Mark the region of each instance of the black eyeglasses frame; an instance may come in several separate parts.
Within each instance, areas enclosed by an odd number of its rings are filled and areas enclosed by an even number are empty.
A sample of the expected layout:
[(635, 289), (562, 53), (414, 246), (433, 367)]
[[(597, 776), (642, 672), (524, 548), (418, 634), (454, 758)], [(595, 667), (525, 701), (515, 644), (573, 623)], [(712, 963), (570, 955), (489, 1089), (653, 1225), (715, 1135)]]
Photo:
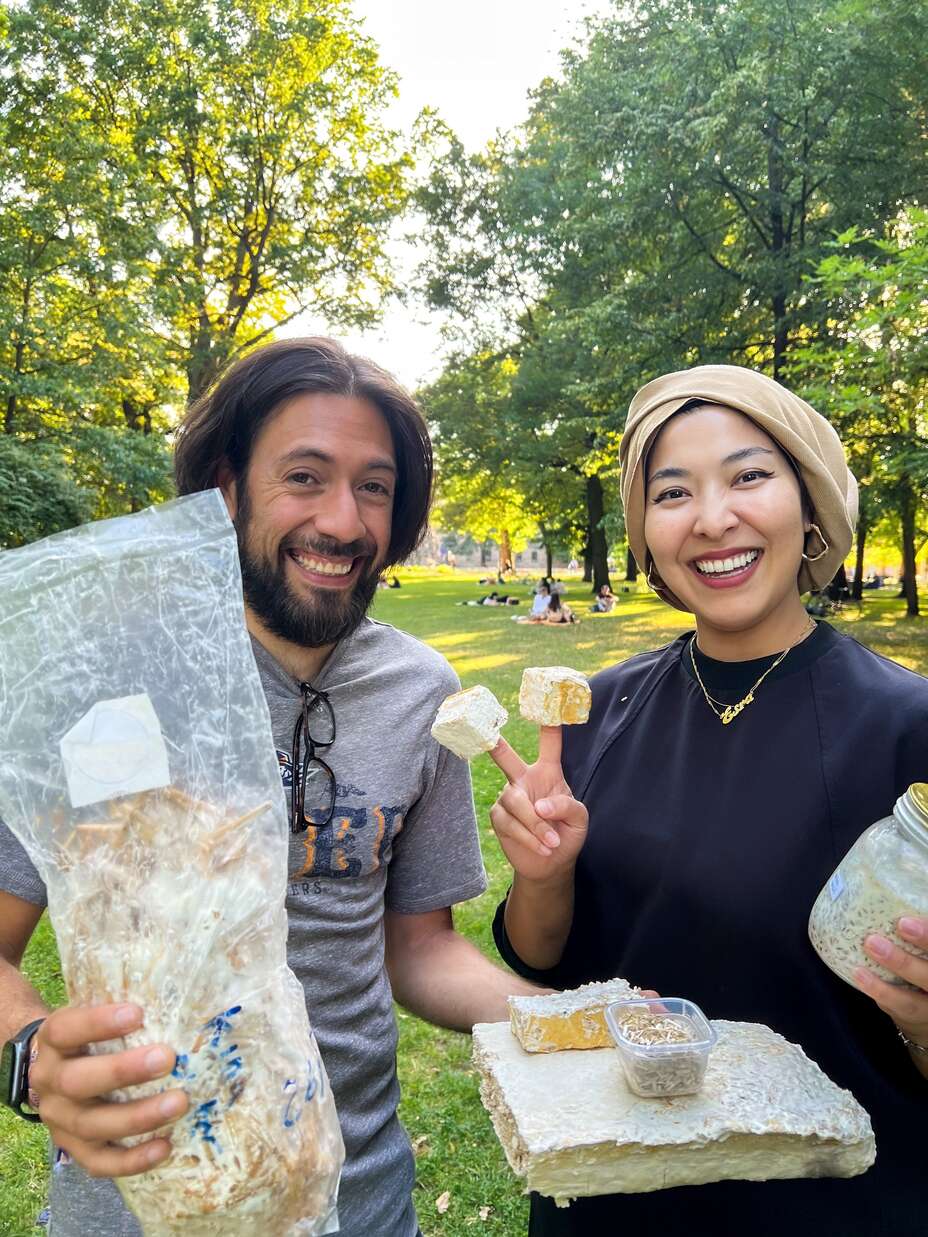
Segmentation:
[[(327, 749), (334, 743), (336, 735), (335, 714), (327, 694), (314, 688), (307, 682), (301, 682), (302, 707), (295, 726), (291, 756), (292, 781), (291, 796), (290, 828), (291, 834), (298, 835), (306, 831), (310, 824), (317, 828), (321, 828), (329, 824), (334, 814), (336, 787), (335, 775), (329, 765), (317, 755), (318, 751)], [(314, 764), (323, 770), (328, 780), (328, 809), (323, 819), (307, 820), (305, 812), (305, 797), (307, 776), (310, 768)], [(331, 738), (326, 741), (314, 740), (309, 727), (310, 713), (320, 702), (327, 711), (331, 722)], [(300, 756), (303, 738), (306, 745), (305, 755)]]

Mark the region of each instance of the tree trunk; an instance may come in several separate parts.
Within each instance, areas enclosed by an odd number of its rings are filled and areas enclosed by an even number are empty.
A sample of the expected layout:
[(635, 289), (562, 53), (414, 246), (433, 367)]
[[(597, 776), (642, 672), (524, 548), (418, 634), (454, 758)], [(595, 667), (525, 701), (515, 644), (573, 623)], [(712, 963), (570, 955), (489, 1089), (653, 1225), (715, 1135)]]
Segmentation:
[(583, 576), (582, 578), (584, 582), (591, 582), (593, 577), (593, 566), (592, 553), (588, 544), (585, 544), (582, 551), (583, 563)]
[(604, 501), (602, 484), (598, 476), (587, 477), (586, 491), (588, 526), (588, 542), (590, 553), (592, 572), (592, 593), (597, 594), (602, 587), (610, 585), (608, 566), (608, 549), (605, 532), (602, 524), (604, 513)]
[(864, 521), (859, 521), (857, 529), (854, 579), (851, 589), (851, 600), (862, 601), (862, 590), (865, 550), (868, 527)]
[(906, 600), (907, 615), (913, 617), (919, 615), (919, 603), (917, 586), (916, 567), (915, 528), (916, 502), (910, 486), (906, 484), (902, 494), (900, 505), (900, 516), (902, 539), (903, 577), (903, 594)]
[(217, 356), (205, 327), (201, 326), (189, 354), (186, 367), (188, 390), (188, 404), (193, 403), (209, 389), (218, 376), (223, 367), (223, 361)]
[(630, 583), (635, 582), (638, 576), (638, 566), (632, 551), (628, 546), (626, 558), (626, 581)]
[(486, 541), (482, 541), (480, 544), (480, 553), (481, 567), (484, 568), (489, 565), (489, 560), (490, 552), (489, 545), (491, 544)]
[(774, 115), (769, 115), (765, 125), (765, 135), (767, 142), (767, 156), (769, 196), (770, 250), (778, 285), (772, 294), (773, 327), (773, 378), (780, 382), (788, 345), (786, 273), (789, 245), (784, 213), (784, 174), (783, 157), (779, 135), (779, 119)]
[(499, 545), (499, 574), (512, 570), (512, 559), (510, 535), (508, 529), (503, 529), (501, 533), (501, 537)]
[(550, 579), (553, 574), (553, 554), (552, 549), (549, 543), (545, 543), (544, 546), (546, 558), (546, 576)]

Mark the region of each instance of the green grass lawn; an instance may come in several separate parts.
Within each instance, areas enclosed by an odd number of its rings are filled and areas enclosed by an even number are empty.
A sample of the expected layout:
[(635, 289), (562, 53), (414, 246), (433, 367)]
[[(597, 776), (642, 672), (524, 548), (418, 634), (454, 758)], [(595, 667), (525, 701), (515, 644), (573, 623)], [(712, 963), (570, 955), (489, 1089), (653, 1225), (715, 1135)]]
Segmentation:
[[(570, 603), (582, 621), (577, 626), (550, 628), (515, 624), (511, 616), (528, 612), (531, 594), (527, 585), (506, 586), (526, 599), (519, 608), (466, 608), (453, 603), (483, 594), (473, 576), (412, 571), (401, 573), (403, 588), (378, 593), (374, 615), (419, 637), (448, 657), (466, 687), (480, 682), (490, 688), (510, 711), (507, 739), (527, 758), (534, 754), (538, 733), (518, 717), (517, 697), (522, 668), (532, 664), (566, 664), (590, 674), (617, 661), (670, 640), (690, 626), (689, 616), (669, 609), (648, 592), (621, 594), (616, 609), (609, 615), (589, 615), (590, 599), (580, 581), (568, 581)], [(466, 1036), (436, 1029), (399, 1010), (400, 1035), (399, 1070), (404, 1096), (400, 1113), (416, 1149), (418, 1173), (417, 1206), (424, 1237), (461, 1237), (478, 1232), (517, 1236), (526, 1230), (527, 1205), (509, 1171), (479, 1099)], [(27, 1126), (0, 1110), (0, 1237), (20, 1237), (39, 1232), (32, 1223), (45, 1202), (45, 1138), (41, 1127)], [(928, 621), (904, 617), (904, 604), (890, 592), (867, 594), (862, 607), (849, 606), (834, 624), (881, 653), (923, 673), (928, 673)], [(493, 913), (508, 884), (507, 869), (489, 827), (488, 812), (503, 779), (487, 756), (473, 763), (474, 788), (490, 885), (487, 893), (456, 911), (456, 926), (494, 958), (490, 931)], [(60, 1003), (63, 994), (53, 940), (44, 920), (27, 953), (26, 972), (51, 1003)], [(447, 1193), (447, 1209), (439, 1212), (437, 1202)]]

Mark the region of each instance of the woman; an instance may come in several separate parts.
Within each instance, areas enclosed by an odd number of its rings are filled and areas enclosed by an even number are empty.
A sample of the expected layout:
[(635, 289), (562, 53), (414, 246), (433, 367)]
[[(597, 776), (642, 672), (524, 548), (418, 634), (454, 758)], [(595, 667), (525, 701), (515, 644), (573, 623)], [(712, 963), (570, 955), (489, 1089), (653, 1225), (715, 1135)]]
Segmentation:
[(607, 613), (611, 611), (615, 604), (616, 598), (608, 584), (603, 584), (598, 591), (596, 599), (591, 608), (591, 613)]
[(549, 624), (568, 624), (576, 621), (575, 616), (569, 606), (561, 601), (561, 595), (555, 592), (550, 595), (549, 603), (543, 615), (544, 621)]
[(544, 621), (546, 613), (550, 605), (552, 595), (548, 584), (542, 581), (533, 599), (531, 611), (528, 617), (529, 621), (536, 622)]
[[(928, 966), (877, 935), (867, 939), (868, 954), (908, 980), (915, 991), (888, 985), (862, 967), (854, 989), (837, 978), (818, 960), (807, 939), (807, 919), (816, 895), (850, 845), (914, 781), (928, 779), (928, 682), (807, 616), (800, 593), (827, 583), (850, 548), (857, 492), (835, 432), (812, 408), (768, 378), (736, 367), (709, 366), (662, 377), (641, 389), (632, 404), (622, 445), (622, 487), (630, 545), (661, 599), (695, 615), (696, 631), (595, 676), (590, 722), (561, 734), (543, 729), (538, 763), (527, 768), (507, 746), (495, 752), (509, 781), (490, 817), (516, 875), (493, 928), (501, 954), (520, 974), (559, 988), (621, 975), (636, 984), (693, 999), (712, 1017), (765, 1023), (804, 1048), (835, 1082), (851, 1090), (872, 1116), (878, 1150), (876, 1166), (858, 1179), (724, 1183), (578, 1201), (565, 1210), (532, 1196), (531, 1237), (668, 1232), (682, 1222), (696, 1234), (809, 1237), (841, 1232), (860, 1237), (913, 1237), (926, 1231), (924, 1139), (928, 1096)], [(907, 940), (928, 948), (928, 920), (916, 919), (897, 928)]]

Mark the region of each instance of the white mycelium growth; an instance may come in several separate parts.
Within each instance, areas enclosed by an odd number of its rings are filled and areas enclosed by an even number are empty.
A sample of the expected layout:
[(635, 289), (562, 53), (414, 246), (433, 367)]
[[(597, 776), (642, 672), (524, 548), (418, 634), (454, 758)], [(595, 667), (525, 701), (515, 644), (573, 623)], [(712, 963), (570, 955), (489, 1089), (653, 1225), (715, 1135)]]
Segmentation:
[(519, 699), (521, 716), (526, 720), (542, 726), (585, 723), (588, 718), (591, 700), (591, 693), (586, 677), (566, 666), (528, 667), (523, 672)]
[(342, 1151), (333, 1102), (317, 1048), (306, 1021), (304, 991), (285, 964), (286, 922), (283, 893), (259, 847), (249, 846), (249, 825), (267, 815), (270, 803), (234, 816), (169, 788), (101, 804), (99, 819), (77, 825), (62, 847), (51, 905), (69, 997), (73, 1004), (132, 1001), (144, 1008), (145, 1026), (122, 1040), (94, 1046), (103, 1053), (164, 1041), (179, 1054), (173, 1077), (115, 1092), (110, 1098), (126, 1101), (180, 1086), (190, 1098), (189, 1112), (171, 1127), (173, 1154), (162, 1167), (117, 1181), (127, 1203), (142, 1221), (146, 1237), (252, 1237), (257, 1232), (302, 1237), (321, 1232), (332, 1207)]
[(468, 760), (495, 747), (500, 737), (500, 729), (508, 720), (508, 713), (489, 690), (482, 686), (476, 686), (447, 697), (442, 703), (431, 729), (432, 736), (456, 755)]

